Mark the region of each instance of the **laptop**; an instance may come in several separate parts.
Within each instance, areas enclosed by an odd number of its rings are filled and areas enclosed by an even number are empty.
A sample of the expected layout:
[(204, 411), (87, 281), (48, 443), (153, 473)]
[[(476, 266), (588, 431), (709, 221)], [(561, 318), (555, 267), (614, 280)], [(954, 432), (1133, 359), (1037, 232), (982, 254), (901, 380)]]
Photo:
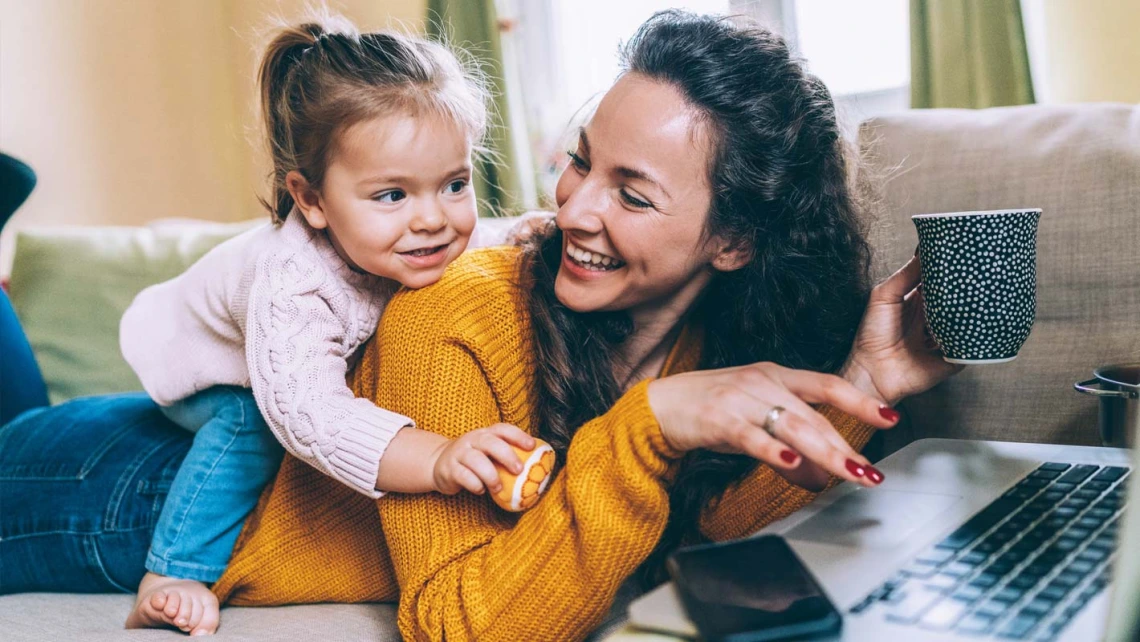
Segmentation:
[[(924, 439), (911, 444), (876, 464), (887, 479), (874, 490), (843, 483), (818, 498), (813, 504), (757, 533), (782, 535), (813, 572), (844, 617), (843, 642), (1002, 640), (1135, 642), (1140, 639), (1140, 545), (1140, 510), (1124, 512), (1126, 491), (1140, 492), (1140, 450), (939, 439)], [(665, 584), (630, 604), (629, 623), (639, 628), (697, 637), (672, 584)]]

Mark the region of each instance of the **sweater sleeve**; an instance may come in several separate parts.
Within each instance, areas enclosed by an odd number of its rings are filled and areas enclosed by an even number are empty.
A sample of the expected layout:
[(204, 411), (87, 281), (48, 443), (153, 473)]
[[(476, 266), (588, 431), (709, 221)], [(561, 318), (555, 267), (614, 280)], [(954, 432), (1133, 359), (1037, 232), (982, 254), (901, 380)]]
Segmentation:
[[(701, 522), (701, 532), (712, 541), (724, 541), (741, 538), (754, 533), (768, 524), (788, 516), (814, 500), (817, 494), (791, 484), (767, 466), (760, 464), (754, 473), (726, 491), (718, 500), (703, 511)], [(829, 406), (817, 409), (856, 450), (861, 450), (867, 443), (874, 432), (875, 428)], [(840, 478), (832, 477), (828, 489), (838, 483)]]
[(334, 479), (374, 499), (382, 494), (374, 488), (380, 460), (396, 431), (414, 424), (408, 417), (380, 408), (366, 399), (356, 398), (346, 383), (351, 313), (343, 308), (350, 305), (342, 289), (327, 284), (331, 277), (322, 266), (308, 262), (293, 252), (268, 252), (259, 257), (247, 311), (246, 355), (252, 391), (266, 423), (289, 453)]
[[(378, 502), (382, 526), (400, 585), (399, 626), (405, 640), (537, 640), (582, 638), (602, 620), (619, 586), (651, 552), (667, 521), (669, 503), (663, 479), (677, 454), (666, 444), (647, 400), (647, 383), (642, 383), (625, 394), (609, 412), (581, 427), (574, 436), (564, 464), (538, 505), (520, 516), (500, 510), (486, 497), (463, 493), (455, 496), (390, 494)], [(381, 366), (376, 397), (419, 419), (422, 425), (450, 437), (503, 420), (504, 398), (526, 393), (493, 388), (476, 353), (482, 348), (454, 340), (429, 341), (429, 352), (407, 347), (417, 344), (399, 330), (413, 327), (402, 306), (392, 306), (382, 322), (379, 362)], [(446, 386), (429, 384), (437, 377), (446, 377)]]

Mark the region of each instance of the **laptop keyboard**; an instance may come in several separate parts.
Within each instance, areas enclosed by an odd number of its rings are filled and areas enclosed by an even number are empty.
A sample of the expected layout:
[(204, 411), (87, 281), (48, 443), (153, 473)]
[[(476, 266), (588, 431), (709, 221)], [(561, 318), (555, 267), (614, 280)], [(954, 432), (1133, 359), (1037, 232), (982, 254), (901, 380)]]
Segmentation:
[(1128, 468), (1046, 462), (940, 542), (920, 553), (893, 577), (874, 590), (850, 610), (854, 615), (881, 608), (887, 620), (930, 630), (951, 631), (970, 637), (1043, 641), (1054, 640), (1077, 613), (1109, 584)]

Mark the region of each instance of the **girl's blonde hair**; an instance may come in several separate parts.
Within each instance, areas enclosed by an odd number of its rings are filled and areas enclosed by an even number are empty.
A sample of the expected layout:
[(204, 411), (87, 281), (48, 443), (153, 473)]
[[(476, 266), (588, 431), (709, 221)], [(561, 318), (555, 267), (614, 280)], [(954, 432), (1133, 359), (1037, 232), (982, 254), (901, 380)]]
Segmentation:
[(283, 222), (295, 205), (284, 180), (290, 171), (299, 171), (314, 188), (320, 188), (339, 134), (360, 122), (397, 113), (442, 117), (460, 125), (468, 134), (473, 145), (478, 146), (487, 128), (488, 91), (482, 75), (472, 63), (463, 64), (447, 46), (393, 31), (360, 34), (345, 18), (325, 17), (280, 30), (266, 48), (258, 73), (262, 117), (273, 166), (270, 200), (260, 199), (276, 223)]

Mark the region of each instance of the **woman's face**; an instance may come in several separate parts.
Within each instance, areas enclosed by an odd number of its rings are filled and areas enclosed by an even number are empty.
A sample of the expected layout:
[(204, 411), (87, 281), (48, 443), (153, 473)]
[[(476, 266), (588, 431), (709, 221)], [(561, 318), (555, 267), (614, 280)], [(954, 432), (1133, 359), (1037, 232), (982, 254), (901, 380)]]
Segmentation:
[(670, 309), (679, 313), (688, 307), (711, 278), (719, 244), (704, 233), (712, 197), (708, 181), (710, 146), (697, 113), (674, 87), (631, 72), (623, 76), (605, 96), (590, 122), (583, 128), (571, 161), (556, 187), (557, 225), (563, 232), (563, 258), (555, 283), (555, 292), (561, 303), (578, 312), (627, 310), (636, 315)]

